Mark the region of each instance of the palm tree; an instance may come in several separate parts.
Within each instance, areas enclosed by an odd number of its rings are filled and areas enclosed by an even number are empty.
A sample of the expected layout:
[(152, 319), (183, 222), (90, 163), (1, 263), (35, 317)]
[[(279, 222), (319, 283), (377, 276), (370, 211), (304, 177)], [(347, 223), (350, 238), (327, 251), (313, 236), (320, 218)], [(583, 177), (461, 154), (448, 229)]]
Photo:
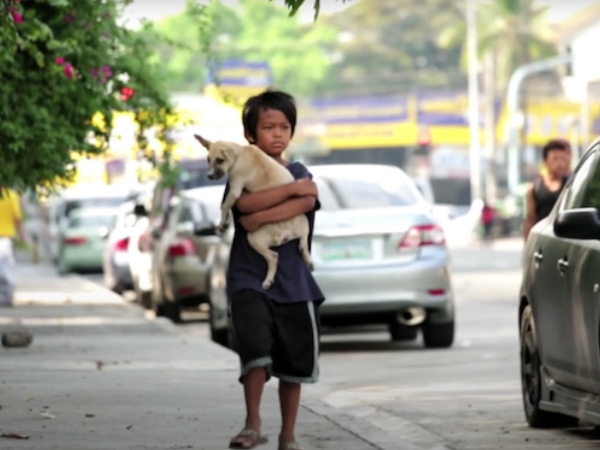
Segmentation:
[[(505, 92), (512, 73), (520, 66), (532, 61), (556, 55), (556, 48), (546, 16), (548, 7), (537, 6), (535, 0), (489, 0), (480, 2), (477, 10), (478, 52), (485, 72), (483, 79), (486, 125), (486, 142), (490, 162), (496, 160), (495, 124), (496, 120), (494, 104), (497, 92)], [(467, 30), (464, 9), (464, 0), (455, 0), (454, 5), (458, 18), (444, 26), (438, 38), (438, 43), (447, 48), (462, 47), (461, 65), (466, 69), (467, 56), (466, 35)], [(487, 195), (491, 198), (495, 197), (496, 185), (496, 173), (493, 164), (489, 164), (486, 175)], [(526, 99), (524, 95), (523, 99), (526, 104)], [(522, 105), (524, 112), (526, 107)]]

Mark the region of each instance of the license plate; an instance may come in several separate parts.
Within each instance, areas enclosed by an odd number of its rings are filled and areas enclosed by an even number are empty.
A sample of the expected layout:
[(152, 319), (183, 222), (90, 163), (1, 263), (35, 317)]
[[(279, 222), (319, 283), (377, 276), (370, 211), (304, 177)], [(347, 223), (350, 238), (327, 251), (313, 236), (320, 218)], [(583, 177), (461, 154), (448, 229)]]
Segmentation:
[(325, 261), (352, 260), (363, 260), (372, 259), (373, 255), (373, 249), (372, 242), (367, 240), (362, 241), (354, 240), (348, 241), (338, 241), (323, 243), (320, 250), (321, 258)]

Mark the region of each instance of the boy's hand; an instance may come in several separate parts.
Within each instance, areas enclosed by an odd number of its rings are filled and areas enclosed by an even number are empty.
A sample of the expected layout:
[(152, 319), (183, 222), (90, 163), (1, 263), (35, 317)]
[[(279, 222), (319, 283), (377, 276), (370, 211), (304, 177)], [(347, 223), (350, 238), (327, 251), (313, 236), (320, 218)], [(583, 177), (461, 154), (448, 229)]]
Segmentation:
[(245, 215), (240, 218), (240, 223), (244, 229), (248, 232), (252, 232), (259, 228), (263, 224), (260, 218), (260, 212), (254, 213)]
[(307, 178), (300, 179), (295, 182), (295, 196), (309, 196), (318, 197), (318, 190), (316, 184), (311, 180)]

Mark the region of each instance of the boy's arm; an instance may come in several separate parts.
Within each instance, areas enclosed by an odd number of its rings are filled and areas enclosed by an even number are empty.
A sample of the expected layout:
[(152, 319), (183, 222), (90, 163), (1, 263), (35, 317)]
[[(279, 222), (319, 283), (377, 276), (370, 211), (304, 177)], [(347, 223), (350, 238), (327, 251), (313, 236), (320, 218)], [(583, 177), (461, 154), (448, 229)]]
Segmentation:
[(317, 201), (315, 196), (305, 196), (291, 199), (290, 199), (271, 208), (244, 216), (239, 220), (247, 231), (253, 231), (265, 224), (289, 220), (297, 216), (314, 210)]
[(267, 210), (281, 204), (287, 200), (293, 197), (309, 195), (316, 195), (316, 187), (311, 180), (302, 179), (282, 186), (253, 193), (245, 193), (240, 197), (236, 203), (236, 207), (244, 214), (250, 214)]

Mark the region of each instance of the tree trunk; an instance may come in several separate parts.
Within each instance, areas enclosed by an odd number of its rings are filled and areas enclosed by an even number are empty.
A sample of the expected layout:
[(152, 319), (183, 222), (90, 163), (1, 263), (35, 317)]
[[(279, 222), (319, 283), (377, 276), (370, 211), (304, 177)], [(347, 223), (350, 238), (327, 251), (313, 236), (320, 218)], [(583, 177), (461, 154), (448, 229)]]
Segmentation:
[(496, 161), (497, 157), (496, 120), (495, 99), (496, 85), (495, 81), (496, 77), (496, 57), (495, 52), (491, 51), (484, 57), (483, 66), (483, 82), (484, 104), (485, 109), (484, 114), (484, 124), (486, 159), (487, 163), (485, 175), (485, 198), (489, 201), (493, 202), (497, 195)]

